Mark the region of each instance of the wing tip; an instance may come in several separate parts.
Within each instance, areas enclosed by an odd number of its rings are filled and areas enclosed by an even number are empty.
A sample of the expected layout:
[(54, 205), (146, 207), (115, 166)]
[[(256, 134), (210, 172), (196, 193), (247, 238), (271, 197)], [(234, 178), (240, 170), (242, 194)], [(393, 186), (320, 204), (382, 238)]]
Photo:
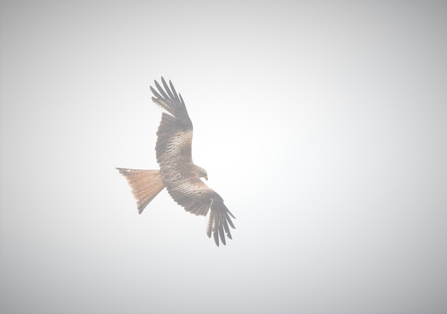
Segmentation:
[[(213, 234), (214, 243), (219, 247), (221, 243), (226, 246), (226, 238), (233, 240), (230, 230), (229, 225), (235, 230), (235, 227), (231, 220), (230, 216), (228, 215), (229, 211), (223, 203), (223, 202), (216, 203), (212, 202), (210, 206), (210, 210), (206, 232), (206, 234), (210, 239)], [(222, 212), (223, 209), (226, 212)], [(231, 213), (229, 214), (234, 217)]]

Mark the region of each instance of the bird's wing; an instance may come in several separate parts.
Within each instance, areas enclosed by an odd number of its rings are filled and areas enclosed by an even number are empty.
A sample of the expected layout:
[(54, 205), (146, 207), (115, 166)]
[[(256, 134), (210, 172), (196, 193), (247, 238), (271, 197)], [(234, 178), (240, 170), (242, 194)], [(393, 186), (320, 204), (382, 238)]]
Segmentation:
[(164, 89), (162, 88), (156, 80), (154, 81), (156, 88), (157, 86), (158, 91), (151, 86), (150, 88), (155, 97), (151, 97), (153, 101), (164, 109), (177, 119), (179, 119), (185, 127), (190, 127), (192, 130), (192, 124), (190, 119), (184, 102), (181, 95), (177, 93), (171, 81), (169, 81), (169, 87), (163, 77), (161, 79)]
[[(186, 165), (192, 165), (191, 149), (193, 132), (193, 126), (188, 114), (185, 104), (181, 96), (177, 94), (171, 81), (169, 86), (162, 77), (163, 88), (155, 80), (155, 85), (158, 91), (151, 86), (151, 90), (155, 97), (151, 97), (153, 101), (169, 113), (163, 113), (161, 121), (157, 132), (156, 153), (157, 161), (160, 165), (161, 171), (164, 176), (167, 171), (176, 177), (180, 176), (179, 172), (187, 170)], [(176, 178), (167, 177), (165, 181), (170, 181)]]
[(230, 226), (234, 229), (235, 227), (231, 219), (231, 217), (235, 218), (225, 205), (223, 200), (218, 193), (213, 190), (198, 178), (188, 180), (185, 180), (178, 184), (177, 185), (168, 187), (167, 189), (172, 198), (187, 211), (193, 214), (207, 216), (209, 213), (209, 218), (206, 232), (209, 238), (213, 232), (215, 244), (219, 247), (219, 239), (226, 246), (225, 233), (229, 239), (232, 239), (230, 230)]

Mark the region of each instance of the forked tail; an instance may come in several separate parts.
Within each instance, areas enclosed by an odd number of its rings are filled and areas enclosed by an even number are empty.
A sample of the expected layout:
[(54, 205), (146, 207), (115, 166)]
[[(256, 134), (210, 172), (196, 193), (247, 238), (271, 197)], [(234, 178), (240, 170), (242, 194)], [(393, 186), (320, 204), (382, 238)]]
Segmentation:
[(146, 206), (154, 199), (156, 195), (163, 190), (164, 186), (163, 179), (160, 171), (156, 170), (142, 170), (119, 168), (115, 168), (124, 176), (125, 176), (132, 190), (132, 192), (137, 202), (139, 214), (141, 214)]

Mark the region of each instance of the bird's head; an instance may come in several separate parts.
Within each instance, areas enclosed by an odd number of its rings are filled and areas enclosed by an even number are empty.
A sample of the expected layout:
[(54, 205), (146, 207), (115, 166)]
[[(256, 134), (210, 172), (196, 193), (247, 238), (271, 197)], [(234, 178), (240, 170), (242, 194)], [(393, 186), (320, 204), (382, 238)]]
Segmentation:
[(197, 173), (200, 178), (205, 178), (207, 181), (208, 179), (207, 171), (204, 169), (196, 165), (196, 167)]

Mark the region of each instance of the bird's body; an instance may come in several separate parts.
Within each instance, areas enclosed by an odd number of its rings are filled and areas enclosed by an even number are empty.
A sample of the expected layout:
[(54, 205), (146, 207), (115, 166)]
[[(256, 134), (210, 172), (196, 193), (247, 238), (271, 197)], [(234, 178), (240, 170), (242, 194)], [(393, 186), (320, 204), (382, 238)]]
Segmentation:
[(200, 178), (208, 179), (206, 171), (193, 163), (191, 147), (193, 134), (193, 126), (182, 97), (176, 92), (172, 83), (168, 85), (162, 77), (163, 88), (155, 81), (158, 91), (151, 87), (154, 96), (153, 101), (168, 112), (163, 114), (157, 133), (156, 158), (161, 170), (140, 170), (117, 168), (127, 179), (137, 201), (138, 209), (140, 214), (155, 196), (165, 187), (173, 199), (187, 211), (196, 215), (210, 216), (207, 228), (207, 234), (210, 238), (213, 232), (215, 242), (219, 247), (219, 240), (226, 245), (225, 234), (231, 239), (230, 226), (234, 228), (231, 217), (235, 218), (227, 208), (221, 196), (205, 184)]

